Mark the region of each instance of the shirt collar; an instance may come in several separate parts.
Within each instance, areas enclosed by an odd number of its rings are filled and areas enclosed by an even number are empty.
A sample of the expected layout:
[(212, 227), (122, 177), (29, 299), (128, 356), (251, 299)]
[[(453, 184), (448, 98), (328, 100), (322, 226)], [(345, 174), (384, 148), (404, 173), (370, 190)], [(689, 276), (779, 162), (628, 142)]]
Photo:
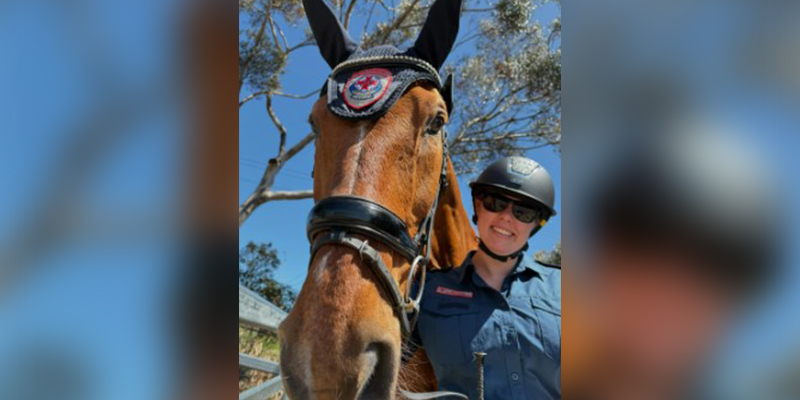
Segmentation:
[(459, 270), (459, 281), (462, 282), (469, 276), (470, 276), (474, 268), (474, 264), (472, 262), (472, 258), (476, 252), (474, 249), (473, 251), (469, 252), (467, 256), (463, 262)]
[[(523, 254), (519, 257), (523, 258), (516, 266), (512, 272), (511, 275), (521, 274), (525, 271), (530, 271), (543, 276), (544, 271), (544, 267), (535, 262), (530, 258)], [(476, 252), (474, 249), (466, 257), (459, 270), (459, 281), (462, 282), (470, 276), (474, 271), (474, 266), (472, 259)]]

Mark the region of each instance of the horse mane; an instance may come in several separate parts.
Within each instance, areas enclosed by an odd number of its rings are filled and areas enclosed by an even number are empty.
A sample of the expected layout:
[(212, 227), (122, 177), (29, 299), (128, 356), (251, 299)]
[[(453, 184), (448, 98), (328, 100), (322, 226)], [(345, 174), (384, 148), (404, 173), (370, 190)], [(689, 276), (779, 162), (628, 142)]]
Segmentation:
[(447, 175), (447, 187), (439, 201), (435, 216), (432, 243), (432, 269), (437, 269), (460, 265), (467, 256), (469, 252), (477, 248), (478, 242), (464, 205), (453, 165), (448, 156)]

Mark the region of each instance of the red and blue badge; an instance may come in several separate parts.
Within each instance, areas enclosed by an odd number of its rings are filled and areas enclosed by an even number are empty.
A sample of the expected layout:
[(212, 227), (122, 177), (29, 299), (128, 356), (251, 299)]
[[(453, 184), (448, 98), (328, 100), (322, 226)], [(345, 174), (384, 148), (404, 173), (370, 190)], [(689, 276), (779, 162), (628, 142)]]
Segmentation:
[(392, 74), (389, 70), (382, 68), (372, 68), (354, 73), (348, 80), (344, 86), (343, 91), (343, 97), (346, 104), (352, 109), (359, 110), (369, 106), (377, 102), (386, 95), (393, 78)]

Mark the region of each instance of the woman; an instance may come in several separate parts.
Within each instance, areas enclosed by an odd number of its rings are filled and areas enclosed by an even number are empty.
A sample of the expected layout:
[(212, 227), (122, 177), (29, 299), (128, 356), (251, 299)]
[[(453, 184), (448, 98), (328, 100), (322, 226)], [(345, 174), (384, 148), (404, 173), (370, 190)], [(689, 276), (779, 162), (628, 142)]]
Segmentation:
[(431, 273), (426, 284), (422, 310), (415, 334), (416, 343), (425, 348), (439, 383), (439, 389), (463, 393), (471, 399), (478, 399), (476, 352), (486, 353), (484, 361), (486, 399), (546, 400), (560, 398), (561, 320), (561, 269), (539, 264), (523, 254), (528, 248), (527, 242), (554, 214), (554, 187), (548, 172), (535, 161), (519, 157), (508, 157), (493, 163), (471, 185), (475, 218), (480, 238), (479, 250), (469, 254), (460, 267)]

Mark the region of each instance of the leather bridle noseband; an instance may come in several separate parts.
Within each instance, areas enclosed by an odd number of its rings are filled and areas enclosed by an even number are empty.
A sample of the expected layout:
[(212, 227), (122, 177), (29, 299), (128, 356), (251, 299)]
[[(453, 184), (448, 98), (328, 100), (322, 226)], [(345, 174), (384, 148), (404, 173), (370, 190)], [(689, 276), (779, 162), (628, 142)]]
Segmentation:
[[(420, 304), (423, 294), (427, 267), (431, 257), (431, 241), (434, 221), (439, 199), (447, 185), (446, 176), (448, 155), (445, 129), (441, 132), (443, 147), (443, 157), (438, 188), (430, 210), (418, 227), (416, 235), (412, 238), (404, 221), (387, 208), (368, 199), (352, 196), (333, 196), (320, 200), (312, 209), (307, 220), (307, 232), (311, 245), (310, 260), (313, 260), (317, 252), (325, 245), (338, 245), (352, 248), (371, 267), (379, 283), (387, 295), (401, 323), (401, 330), (403, 343), (410, 338), (420, 311)], [(378, 251), (369, 243), (370, 239), (385, 245), (405, 258), (411, 263), (406, 290), (402, 292)], [(420, 281), (416, 295), (412, 296), (413, 281), (418, 272)], [(354, 235), (365, 236), (366, 240)]]

